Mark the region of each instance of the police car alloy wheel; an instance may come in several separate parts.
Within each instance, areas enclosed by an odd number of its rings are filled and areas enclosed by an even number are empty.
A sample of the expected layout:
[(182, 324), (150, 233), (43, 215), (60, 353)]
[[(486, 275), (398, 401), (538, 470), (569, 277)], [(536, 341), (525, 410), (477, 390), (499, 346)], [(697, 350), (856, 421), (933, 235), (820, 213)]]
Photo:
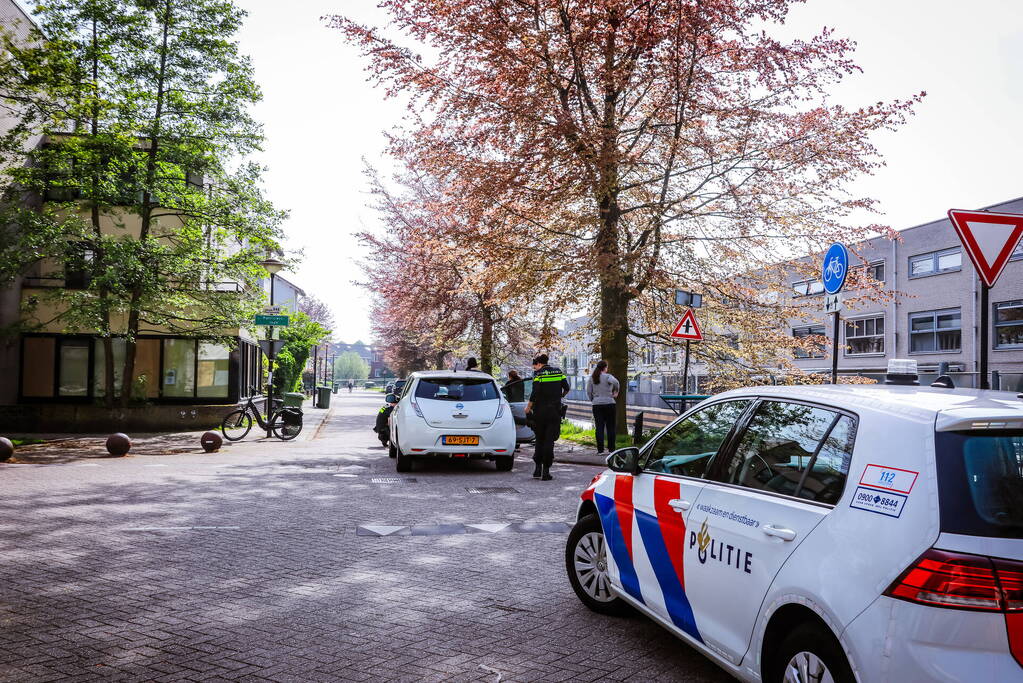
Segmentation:
[(834, 683), (834, 679), (824, 662), (812, 652), (802, 651), (793, 656), (785, 668), (783, 683)]
[(596, 515), (587, 515), (578, 521), (571, 531), (566, 548), (566, 567), (572, 587), (579, 599), (590, 609), (599, 613), (614, 615), (628, 614), (631, 610), (625, 602), (611, 591), (608, 573), (608, 560), (604, 535), (599, 519)]

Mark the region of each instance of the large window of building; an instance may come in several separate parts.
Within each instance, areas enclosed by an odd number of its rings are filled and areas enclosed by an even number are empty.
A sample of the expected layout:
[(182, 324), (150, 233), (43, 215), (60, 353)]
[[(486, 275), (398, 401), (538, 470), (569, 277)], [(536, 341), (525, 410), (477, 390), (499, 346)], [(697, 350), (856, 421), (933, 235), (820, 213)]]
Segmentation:
[(824, 292), (823, 284), (820, 280), (815, 279), (811, 280), (806, 280), (793, 283), (793, 291), (796, 296), (803, 296), (820, 294)]
[(909, 278), (921, 277), (940, 273), (953, 272), (961, 270), (962, 264), (961, 248), (957, 247), (918, 255), (909, 257)]
[(257, 395), (261, 393), (261, 351), (257, 346), (247, 343), (241, 343), (241, 374), (240, 397), (243, 398)]
[(163, 388), (162, 393), (164, 397), (175, 398), (193, 397), (195, 390), (196, 356), (196, 341), (189, 339), (165, 339), (164, 343), (163, 356)]
[(91, 339), (66, 338), (60, 340), (58, 358), (58, 395), (62, 397), (88, 397), (89, 383), (89, 360)]
[[(232, 351), (230, 347), (196, 339), (168, 337), (148, 337), (138, 339), (134, 384), (124, 388), (122, 378), (126, 347), (124, 338), (112, 338), (115, 393), (130, 392), (132, 399), (173, 399), (217, 403), (258, 394), (262, 368), (259, 347), (242, 341), (237, 356), (241, 375), (236, 376), (232, 368)], [(102, 338), (81, 336), (27, 335), (22, 340), (21, 397), (30, 399), (59, 398), (91, 400), (106, 396), (106, 360)]]
[(928, 311), (909, 314), (910, 341), (910, 353), (957, 352), (961, 350), (961, 311), (957, 308), (934, 311)]
[(1011, 349), (1016, 348), (1023, 348), (1023, 299), (998, 303), (994, 305), (994, 330), (995, 348)]
[[(793, 328), (792, 333), (794, 338), (804, 338), (812, 336), (819, 336), (824, 337), (826, 328), (822, 325), (815, 325)], [(794, 354), (796, 358), (824, 358), (824, 347), (820, 344), (812, 344), (809, 350), (798, 347), (794, 348)]]
[(222, 398), (227, 398), (229, 389), (230, 361), (230, 351), (228, 347), (222, 345), (207, 343), (198, 343), (197, 389), (195, 394), (199, 397)]
[(884, 315), (861, 318), (846, 321), (845, 328), (847, 349), (845, 354), (849, 356), (856, 355), (884, 354)]
[[(102, 339), (95, 339), (93, 383), (93, 395), (97, 397), (105, 397), (106, 389), (106, 362), (104, 345)], [(126, 341), (122, 338), (113, 338), (111, 342), (113, 357), (115, 395), (122, 395), (122, 379), (126, 348)]]

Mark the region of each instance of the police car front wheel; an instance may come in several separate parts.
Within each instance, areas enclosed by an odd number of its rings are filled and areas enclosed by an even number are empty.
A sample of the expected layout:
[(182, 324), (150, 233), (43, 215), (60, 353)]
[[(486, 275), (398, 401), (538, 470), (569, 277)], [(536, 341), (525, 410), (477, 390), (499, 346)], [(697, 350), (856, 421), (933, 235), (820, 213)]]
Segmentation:
[(622, 615), (632, 613), (629, 605), (611, 590), (608, 568), (607, 546), (599, 519), (596, 515), (591, 514), (580, 519), (570, 533), (566, 549), (566, 567), (572, 587), (579, 599), (590, 609), (599, 613), (613, 615)]

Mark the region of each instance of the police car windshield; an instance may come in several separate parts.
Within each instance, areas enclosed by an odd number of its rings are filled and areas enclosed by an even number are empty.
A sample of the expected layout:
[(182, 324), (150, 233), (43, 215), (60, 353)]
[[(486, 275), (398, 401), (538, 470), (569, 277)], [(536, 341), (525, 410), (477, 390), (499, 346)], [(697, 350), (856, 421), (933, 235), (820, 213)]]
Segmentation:
[(939, 482), (941, 525), (943, 532), (981, 536), (1023, 538), (1023, 431), (1008, 431), (986, 430), (965, 432), (940, 432), (936, 434), (937, 469)]
[(464, 401), (473, 401), (494, 400), (498, 399), (498, 389), (492, 380), (488, 379), (454, 378), (424, 378), (419, 381), (415, 394), (417, 398), (424, 399)]

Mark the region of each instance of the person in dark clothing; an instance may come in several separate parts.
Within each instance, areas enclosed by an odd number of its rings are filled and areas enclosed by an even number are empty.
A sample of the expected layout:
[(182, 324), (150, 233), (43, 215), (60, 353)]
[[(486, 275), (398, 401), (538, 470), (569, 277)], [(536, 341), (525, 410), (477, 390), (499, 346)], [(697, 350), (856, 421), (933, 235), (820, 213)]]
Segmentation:
[(392, 403), (388, 403), (382, 407), (377, 414), (374, 430), (377, 434), (383, 446), (388, 446), (389, 442), (389, 418), (396, 404)]
[(468, 371), (482, 372), (478, 366), (478, 360), (474, 357), (468, 357), (465, 370)]
[(535, 468), (532, 477), (546, 481), (551, 480), (550, 469), (553, 462), (553, 445), (559, 436), (562, 416), (562, 398), (570, 392), (570, 386), (563, 372), (558, 368), (549, 365), (549, 357), (545, 354), (539, 354), (533, 361), (534, 376), (532, 394), (526, 409), (527, 416), (531, 416), (533, 423), (532, 427), (536, 437), (534, 455)]
[(509, 403), (524, 402), (524, 391), (525, 387), (524, 382), (519, 374), (514, 370), (508, 371), (508, 381), (503, 385), (502, 390), (506, 398)]

